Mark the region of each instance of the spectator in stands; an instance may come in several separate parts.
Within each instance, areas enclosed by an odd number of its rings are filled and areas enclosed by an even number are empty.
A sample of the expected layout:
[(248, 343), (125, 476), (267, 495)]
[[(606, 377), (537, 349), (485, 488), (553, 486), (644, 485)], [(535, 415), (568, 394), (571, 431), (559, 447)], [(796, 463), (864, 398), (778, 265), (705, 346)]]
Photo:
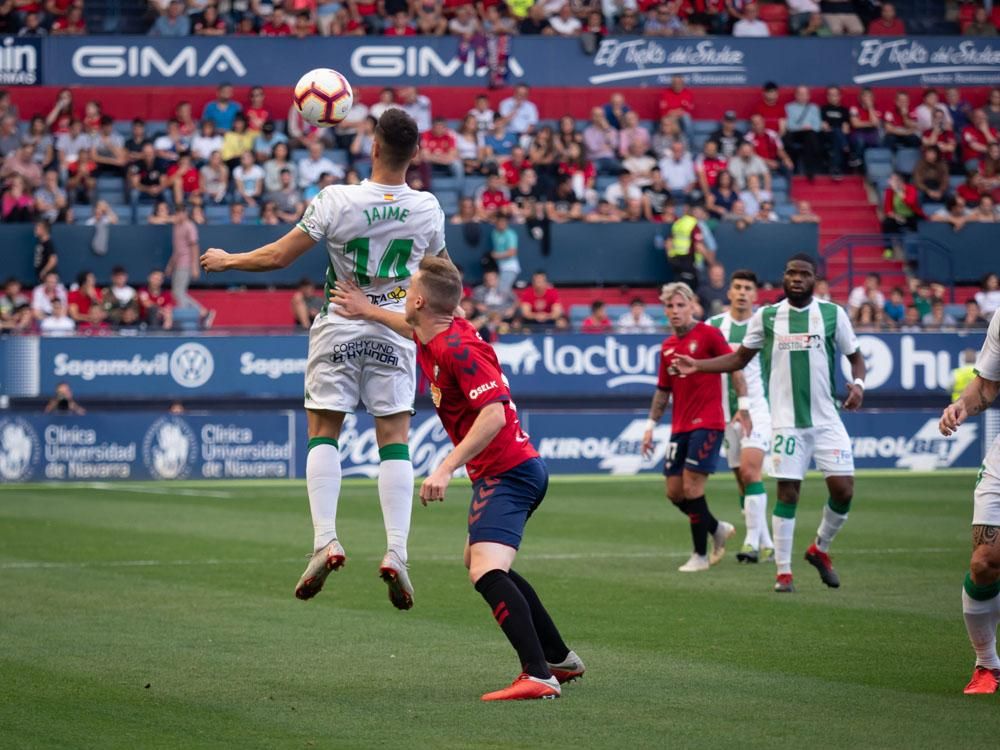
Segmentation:
[(264, 171), (255, 161), (252, 152), (244, 152), (238, 165), (232, 172), (235, 189), (234, 199), (244, 203), (249, 206), (256, 206), (264, 191)]
[(864, 152), (867, 148), (878, 147), (881, 143), (881, 130), (883, 118), (882, 112), (877, 109), (873, 91), (865, 86), (860, 92), (858, 102), (849, 109), (851, 130), (850, 137), (851, 155), (850, 166), (855, 168), (862, 165)]
[(385, 27), (383, 34), (386, 36), (400, 37), (415, 36), (417, 33), (412, 24), (412, 20), (409, 14), (405, 11), (398, 11), (390, 16), (391, 21), (389, 25)]
[(855, 11), (853, 0), (823, 0), (820, 4), (824, 23), (829, 32), (834, 35), (862, 35), (865, 31), (863, 24)]
[(520, 35), (530, 36), (535, 35), (554, 35), (555, 31), (551, 26), (546, 16), (546, 11), (544, 6), (541, 2), (536, 2), (531, 5), (526, 16), (520, 21), (519, 28)]
[(638, 113), (630, 111), (623, 116), (623, 127), (619, 130), (618, 147), (618, 154), (623, 160), (632, 154), (632, 143), (641, 146), (640, 155), (644, 153), (650, 149), (650, 134), (640, 123)]
[(137, 294), (140, 320), (150, 328), (168, 330), (173, 327), (173, 320), (174, 300), (170, 291), (164, 288), (164, 273), (159, 270), (154, 270), (149, 273), (146, 286), (140, 289)]
[(980, 4), (974, 10), (973, 20), (965, 27), (962, 33), (969, 36), (973, 36), (992, 37), (997, 36), (997, 29), (990, 17), (990, 12)]
[(496, 218), (496, 225), (490, 235), (490, 256), (497, 267), (497, 271), (500, 275), (500, 291), (509, 292), (513, 287), (521, 273), (521, 264), (517, 257), (517, 233), (511, 228), (509, 219), (503, 214), (498, 214)]
[(212, 120), (201, 120), (199, 132), (191, 137), (190, 148), (193, 158), (200, 163), (207, 162), (213, 152), (221, 152), (224, 141), (223, 135), (217, 132), (215, 124)]
[(773, 203), (773, 196), (771, 192), (763, 187), (761, 180), (756, 174), (747, 175), (745, 188), (739, 192), (738, 201), (743, 203), (748, 215), (755, 217), (760, 211), (761, 206), (765, 203)]
[(791, 223), (820, 223), (820, 216), (813, 211), (809, 202), (803, 200), (796, 203), (796, 210), (790, 219)]
[(948, 128), (952, 128), (951, 118), (947, 106), (940, 101), (939, 95), (936, 89), (931, 88), (924, 91), (921, 104), (917, 106), (913, 113), (917, 126), (919, 132), (922, 133), (932, 128), (934, 121), (934, 116), (939, 111), (944, 118)]
[(610, 184), (605, 190), (603, 199), (620, 211), (624, 209), (628, 200), (641, 200), (642, 196), (641, 186), (637, 185), (634, 176), (623, 168), (619, 173), (616, 181)]
[(590, 315), (584, 319), (581, 325), (581, 332), (585, 334), (604, 334), (611, 333), (613, 329), (613, 324), (607, 314), (606, 306), (604, 302), (600, 300), (595, 300), (590, 307)]
[(709, 140), (704, 144), (703, 151), (695, 161), (695, 168), (697, 175), (701, 194), (706, 195), (715, 187), (719, 174), (727, 169), (727, 160), (719, 154), (718, 146), (715, 141)]
[(485, 168), (495, 169), (503, 158), (509, 156), (514, 146), (518, 144), (518, 139), (514, 134), (507, 132), (505, 121), (500, 117), (494, 123), (492, 131), (484, 136), (481, 151), (481, 158)]
[(516, 223), (527, 224), (529, 230), (536, 234), (541, 232), (544, 216), (544, 198), (548, 192), (539, 185), (535, 169), (527, 168), (521, 171), (519, 182), (511, 189), (512, 217)]
[(591, 223), (618, 223), (622, 221), (624, 217), (623, 211), (614, 204), (604, 198), (600, 198), (595, 208), (584, 216), (584, 221)]
[(766, 22), (759, 19), (759, 13), (757, 5), (754, 1), (744, 6), (743, 17), (733, 25), (732, 34), (735, 37), (766, 37), (770, 36), (770, 30)]
[(213, 4), (207, 4), (201, 14), (192, 17), (192, 32), (194, 35), (207, 36), (224, 36), (227, 32), (227, 27), (226, 23), (219, 15), (217, 6)]
[(895, 287), (891, 290), (889, 298), (885, 303), (883, 307), (883, 313), (885, 317), (891, 324), (896, 325), (901, 323), (904, 319), (906, 307), (903, 288)]
[(727, 170), (732, 177), (737, 190), (745, 189), (748, 177), (754, 174), (758, 177), (766, 191), (771, 189), (771, 174), (765, 161), (755, 152), (753, 143), (744, 140), (739, 145), (733, 158), (728, 161)]
[(250, 154), (253, 159), (253, 147), (258, 135), (256, 131), (249, 130), (246, 118), (241, 112), (234, 117), (232, 128), (224, 134), (221, 152), (223, 160), (232, 171), (240, 164), (243, 154)]
[(399, 91), (400, 101), (398, 106), (413, 118), (417, 124), (419, 132), (423, 133), (431, 128), (432, 121), (431, 100), (426, 96), (420, 95), (415, 86), (405, 86)]
[(774, 209), (774, 204), (772, 200), (764, 200), (759, 203), (757, 212), (751, 216), (753, 223), (758, 223), (778, 222), (780, 219)]
[(470, 42), (474, 36), (481, 32), (481, 25), (479, 20), (476, 16), (473, 8), (471, 4), (465, 4), (454, 8), (454, 14), (447, 24), (448, 33), (454, 36), (461, 37), (463, 41)]
[(576, 131), (574, 118), (568, 115), (564, 115), (559, 119), (555, 142), (555, 147), (560, 159), (565, 159), (567, 151), (572, 144), (577, 144), (584, 148), (582, 133)]
[(975, 295), (975, 300), (979, 305), (982, 315), (990, 320), (997, 309), (1000, 309), (1000, 277), (997, 273), (991, 272), (984, 276), (980, 284), (980, 289)]
[(480, 221), (492, 222), (499, 216), (508, 214), (511, 209), (510, 195), (508, 190), (499, 174), (492, 171), (487, 177), (486, 183), (477, 192), (476, 200), (477, 212)]
[(980, 330), (988, 327), (989, 321), (983, 316), (979, 305), (974, 298), (969, 298), (965, 304), (965, 312), (962, 319), (958, 324), (958, 327), (963, 330)]
[(449, 129), (445, 118), (434, 118), (432, 128), (422, 134), (420, 139), (421, 157), (430, 164), (432, 174), (440, 174), (449, 175), (458, 181), (460, 187), (465, 174), (463, 163), (459, 157), (456, 139), (454, 135)]
[(818, 0), (787, 0), (789, 12), (789, 30), (792, 35), (807, 36), (816, 35), (823, 27), (823, 21)]
[(43, 336), (65, 336), (70, 335), (76, 330), (76, 323), (67, 313), (66, 305), (61, 299), (57, 298), (52, 301), (52, 313), (42, 319), (39, 323), (39, 327), (40, 331)]
[(689, 135), (692, 131), (693, 125), (693, 116), (695, 109), (693, 93), (685, 87), (685, 82), (683, 76), (675, 75), (671, 78), (670, 88), (663, 91), (660, 96), (659, 107), (661, 119), (665, 117), (673, 117), (684, 133)]
[(130, 136), (125, 140), (124, 145), (126, 152), (128, 165), (130, 167), (141, 159), (142, 155), (142, 149), (147, 143), (152, 144), (152, 140), (147, 135), (145, 122), (140, 118), (133, 118), (131, 125)]
[(678, 16), (676, 3), (661, 3), (646, 12), (642, 32), (646, 36), (659, 36), (663, 37), (680, 36), (687, 32), (683, 20)]
[(931, 127), (922, 133), (921, 142), (923, 147), (934, 147), (938, 149), (940, 157), (947, 167), (957, 166), (957, 145), (955, 133), (950, 124), (944, 112), (937, 110), (932, 113), (932, 122)]
[(229, 210), (228, 224), (236, 226), (245, 224), (245, 206), (240, 203), (230, 203)]
[(289, 159), (290, 152), (287, 143), (277, 143), (270, 153), (270, 158), (263, 164), (264, 180), (264, 192), (269, 193), (274, 193), (282, 189), (282, 172), (287, 171), (291, 174), (293, 183), (297, 183), (298, 169)]
[(920, 135), (921, 131), (910, 106), (909, 94), (904, 91), (898, 91), (895, 96), (893, 106), (884, 112), (883, 117), (885, 136), (884, 141), (886, 147), (895, 151), (900, 148), (917, 148), (920, 144)]
[(914, 279), (910, 279), (913, 305), (917, 308), (920, 317), (929, 314), (931, 310), (931, 304), (934, 299), (930, 283)]
[(851, 317), (852, 322), (856, 331), (863, 333), (871, 333), (880, 331), (885, 329), (884, 317), (883, 312), (870, 302), (863, 302)]
[[(528, 162), (534, 169), (545, 189), (550, 189), (554, 183), (560, 166), (560, 156), (556, 146), (555, 134), (551, 126), (542, 126), (537, 132), (530, 144), (528, 152)], [(577, 149), (584, 166), (596, 173), (596, 170), (582, 159), (582, 149)]]
[(55, 136), (68, 132), (70, 123), (75, 116), (75, 110), (72, 90), (65, 88), (60, 90), (55, 103), (45, 117), (46, 124)]
[(236, 117), (242, 110), (242, 105), (232, 100), (233, 94), (233, 88), (231, 83), (222, 83), (217, 88), (216, 98), (205, 105), (201, 116), (202, 120), (212, 120), (219, 131), (224, 132), (233, 128)]
[[(94, 213), (84, 222), (86, 226), (98, 226), (117, 225), (120, 220), (118, 216), (114, 211), (106, 200), (101, 199), (96, 202), (94, 209)], [(94, 242), (97, 242), (97, 235), (96, 233)]]
[(260, 133), (254, 141), (253, 150), (258, 161), (262, 162), (272, 157), (275, 147), (281, 144), (288, 146), (288, 138), (285, 134), (278, 131), (274, 122), (268, 121), (263, 123), (262, 128)]
[(948, 168), (945, 162), (941, 158), (939, 149), (935, 146), (928, 146), (922, 149), (921, 157), (914, 168), (911, 178), (912, 183), (920, 193), (921, 200), (925, 201), (942, 202), (950, 187)]
[(9, 187), (0, 200), (0, 220), (4, 223), (25, 223), (33, 221), (35, 217), (34, 202), (32, 195), (28, 192), (24, 178), (19, 175), (14, 175), (9, 182)]
[(136, 290), (128, 284), (128, 273), (122, 266), (116, 266), (112, 271), (110, 286), (104, 289), (102, 296), (102, 303), (107, 313), (107, 320), (114, 329), (133, 327), (139, 324), (139, 302)]
[(6, 158), (10, 154), (14, 153), (21, 145), (22, 139), (19, 129), (17, 120), (14, 115), (5, 115), (0, 120), (0, 157)]
[(906, 183), (900, 174), (894, 172), (890, 177), (889, 182), (883, 197), (883, 210), (882, 231), (886, 234), (899, 234), (905, 231), (916, 231), (918, 220), (926, 217), (919, 203), (919, 199), (916, 188)]
[(266, 10), (261, 14), (267, 19), (261, 26), (259, 32), (259, 36), (270, 37), (286, 37), (292, 35), (292, 30), (284, 9), (281, 5), (274, 4), (268, 18)]
[(728, 170), (719, 173), (715, 187), (706, 196), (706, 208), (711, 214), (720, 219), (731, 212), (734, 204), (739, 198), (733, 175)]
[(921, 315), (919, 309), (915, 304), (910, 304), (906, 309), (903, 321), (899, 327), (900, 333), (913, 333), (922, 332)]
[(698, 184), (698, 175), (696, 171), (694, 161), (682, 142), (676, 140), (672, 145), (670, 154), (659, 162), (659, 167), (668, 188), (676, 199), (682, 199), (687, 195), (694, 192)]
[(984, 194), (980, 199), (978, 206), (969, 213), (968, 221), (979, 223), (996, 223), (998, 220), (996, 204), (992, 196), (988, 194)]
[(650, 172), (650, 183), (642, 188), (642, 215), (648, 221), (660, 223), (669, 223), (673, 221), (673, 201), (671, 192), (663, 178), (660, 168), (656, 166)]
[(703, 312), (704, 319), (721, 313), (727, 309), (729, 304), (728, 295), (728, 285), (725, 270), (722, 264), (716, 263), (707, 269), (707, 283), (699, 286), (697, 298)]
[(965, 199), (960, 195), (949, 195), (945, 200), (944, 207), (935, 212), (931, 217), (930, 221), (950, 224), (956, 232), (961, 231), (970, 218), (969, 213)]
[(326, 305), (323, 294), (318, 293), (312, 281), (307, 277), (302, 277), (297, 286), (297, 290), (292, 296), (290, 302), (293, 317), (296, 327), (306, 330), (310, 329), (314, 321)]
[(780, 137), (777, 132), (766, 127), (764, 115), (756, 113), (751, 116), (751, 125), (750, 132), (746, 135), (745, 140), (752, 144), (754, 152), (763, 160), (769, 171), (777, 171), (789, 176), (794, 168), (794, 163), (787, 153)]
[(83, 122), (75, 118), (70, 124), (69, 131), (58, 136), (56, 143), (61, 172), (68, 175), (66, 187), (71, 196), (75, 195), (78, 202), (88, 203), (95, 185), (92, 174), (96, 166), (92, 158), (93, 139), (83, 132)]
[(280, 190), (268, 193), (265, 197), (265, 201), (274, 204), (274, 209), (280, 221), (289, 224), (297, 222), (304, 212), (305, 206), (301, 192), (296, 188), (292, 171), (286, 168), (280, 172)]
[(298, 186), (304, 190), (317, 182), (321, 174), (326, 173), (339, 179), (344, 176), (344, 170), (325, 155), (323, 151), (323, 145), (317, 141), (310, 144), (308, 148), (308, 155), (298, 162)]
[(652, 157), (639, 141), (632, 141), (629, 147), (630, 152), (623, 161), (623, 168), (635, 178), (634, 183), (637, 187), (642, 188), (649, 184), (651, 180), (652, 170), (657, 167), (657, 160)]
[(417, 6), (416, 18), (417, 30), (419, 34), (429, 36), (440, 36), (444, 34), (447, 29), (448, 22), (443, 15), (441, 1), (433, 1), (431, 2), (425, 2)]
[(646, 307), (641, 298), (636, 297), (631, 300), (628, 311), (620, 316), (616, 324), (616, 332), (623, 334), (650, 334), (656, 332), (656, 324), (652, 317), (646, 312)]
[(179, 122), (172, 118), (166, 125), (166, 133), (156, 138), (153, 143), (157, 156), (165, 162), (172, 162), (176, 161), (180, 152), (190, 149), (190, 140), (181, 134)]
[(960, 134), (969, 123), (971, 119), (972, 108), (970, 104), (962, 98), (962, 93), (958, 87), (953, 86), (945, 89), (945, 101), (953, 126), (955, 133)]
[(3, 294), (0, 294), (0, 330), (7, 331), (24, 331), (30, 328), (34, 321), (30, 300), (23, 292), (20, 282), (15, 277), (8, 277), (4, 283)]
[(902, 20), (897, 15), (895, 7), (891, 2), (882, 2), (879, 17), (871, 21), (868, 25), (867, 32), (869, 36), (904, 36), (907, 34), (905, 25)]
[(95, 176), (107, 175), (120, 177), (124, 177), (127, 163), (127, 154), (122, 136), (114, 131), (114, 120), (109, 116), (103, 115), (100, 120), (99, 132), (92, 136), (92, 159), (96, 166), (94, 172)]
[(180, 153), (178, 161), (174, 164), (168, 167), (164, 179), (164, 187), (172, 194), (174, 205), (178, 205), (182, 203), (200, 203), (202, 199), (199, 173), (189, 153), (185, 151)]
[(619, 92), (615, 92), (611, 94), (608, 103), (603, 106), (605, 117), (611, 126), (616, 129), (621, 130), (624, 126), (624, 119), (626, 114), (632, 110), (628, 105), (623, 94)]
[(44, 175), (43, 184), (34, 192), (35, 210), (37, 216), (50, 223), (67, 222), (72, 218), (72, 211), (70, 207), (66, 191), (60, 187), (58, 179), (58, 171), (54, 169), (48, 169)]
[(470, 109), (466, 116), (474, 118), (478, 133), (482, 135), (492, 130), (496, 116), (496, 113), (491, 109), (488, 95), (481, 93), (476, 96), (474, 108)]
[(149, 35), (167, 37), (184, 37), (190, 35), (191, 31), (190, 17), (184, 13), (185, 6), (183, 0), (171, 0), (167, 7), (166, 12), (158, 17), (149, 31)]
[(539, 121), (539, 113), (536, 105), (528, 99), (529, 93), (528, 85), (519, 84), (515, 87), (513, 96), (501, 101), (498, 109), (499, 119), (503, 121), (507, 129), (516, 136), (529, 135), (534, 133)]
[(523, 170), (531, 168), (531, 163), (526, 158), (524, 149), (520, 146), (514, 146), (511, 151), (510, 155), (506, 159), (502, 159), (498, 165), (500, 174), (503, 179), (506, 186), (510, 189), (519, 182), (521, 173)]
[(525, 326), (564, 329), (568, 327), (568, 321), (565, 315), (558, 293), (550, 283), (544, 271), (537, 271), (532, 275), (531, 284), (521, 295), (521, 301), (520, 310), (522, 322)]
[(779, 87), (773, 82), (769, 81), (763, 85), (760, 100), (755, 104), (751, 114), (751, 119), (754, 114), (760, 115), (764, 120), (764, 127), (775, 132), (782, 137), (786, 129), (786, 112), (785, 105), (779, 102)]
[(28, 142), (23, 142), (3, 160), (0, 170), (0, 180), (7, 184), (15, 176), (21, 177), (27, 190), (33, 191), (42, 184), (42, 171), (40, 166), (33, 158), (33, 146)]
[(181, 101), (175, 106), (174, 118), (179, 124), (180, 131), (183, 136), (189, 140), (195, 135), (198, 128), (198, 123), (193, 119), (192, 108), (190, 101)]
[(946, 310), (945, 304), (942, 300), (936, 299), (931, 303), (931, 312), (923, 316), (921, 322), (924, 330), (933, 331), (938, 331), (950, 329), (954, 329), (958, 325), (958, 321), (951, 315)]
[(1000, 128), (1000, 88), (995, 87), (989, 92), (987, 103), (984, 107), (987, 117), (987, 121), (990, 127), (995, 129)]
[(654, 155), (657, 159), (662, 159), (670, 153), (671, 146), (674, 141), (679, 141), (683, 143), (686, 150), (689, 146), (687, 136), (681, 131), (678, 118), (672, 115), (665, 115), (660, 118), (656, 132), (651, 137), (651, 148)]
[(517, 312), (518, 302), (511, 288), (503, 289), (500, 280), (500, 275), (497, 271), (486, 270), (483, 275), (482, 284), (476, 287), (473, 292), (472, 298), (477, 314), (488, 316), (496, 312), (504, 322), (509, 322), (513, 320)]
[(558, 35), (564, 37), (574, 37), (579, 35), (583, 29), (583, 25), (579, 18), (574, 15), (572, 7), (568, 1), (562, 4), (557, 13), (548, 19), (550, 28)]
[(42, 283), (33, 288), (31, 299), (31, 310), (36, 320), (41, 320), (53, 313), (53, 300), (59, 299), (65, 306), (67, 302), (67, 292), (60, 280), (58, 274), (53, 271), (49, 271), (42, 278)]
[(807, 178), (812, 180), (819, 168), (820, 154), (819, 134), (822, 122), (818, 106), (809, 101), (809, 89), (805, 86), (799, 86), (795, 88), (794, 100), (785, 106), (786, 128), (785, 138), (789, 152), (791, 153), (797, 167), (804, 168)]
[(31, 117), (27, 134), (23, 137), (23, 141), (32, 145), (33, 149), (33, 159), (42, 169), (54, 161), (54, 139), (47, 131), (44, 118), (39, 115)]
[(371, 156), (377, 122), (374, 117), (369, 116), (357, 129), (348, 150), (351, 164), (355, 166), (361, 165), (370, 170)]
[(546, 218), (552, 223), (565, 223), (571, 221), (580, 221), (583, 217), (583, 204), (574, 189), (572, 176), (568, 175), (560, 175), (555, 188), (546, 204)]
[(821, 134), (823, 144), (828, 160), (831, 174), (836, 181), (843, 175), (848, 154), (849, 145), (850, 123), (850, 111), (842, 103), (842, 92), (838, 86), (828, 86), (826, 93), (827, 99), (820, 111), (822, 121)]
[(105, 323), (107, 313), (103, 305), (102, 294), (96, 283), (96, 277), (91, 271), (83, 271), (77, 275), (77, 288), (68, 293), (68, 308), (69, 316), (75, 323), (77, 329), (82, 330), (101, 328)]
[(149, 225), (160, 226), (173, 225), (174, 220), (171, 211), (170, 204), (164, 199), (158, 199), (154, 205), (152, 211), (146, 220)]
[(210, 204), (220, 205), (226, 203), (228, 199), (229, 169), (222, 160), (220, 152), (215, 150), (209, 157), (208, 162), (199, 169), (199, 183), (200, 191), (204, 201)]
[(601, 107), (593, 107), (590, 124), (582, 131), (585, 158), (594, 164), (600, 174), (615, 174), (621, 166), (615, 155), (618, 147), (618, 131), (611, 127), (607, 120)]
[(848, 296), (848, 310), (852, 315), (866, 302), (871, 304), (881, 311), (885, 306), (885, 297), (881, 289), (881, 278), (879, 274), (874, 272), (866, 274), (863, 284), (853, 288)]
[(989, 126), (987, 115), (983, 109), (972, 110), (970, 124), (961, 131), (962, 145), (962, 158), (966, 170), (978, 169), (979, 160), (987, 153), (989, 143), (1000, 143), (1000, 135), (997, 130)]
[(984, 192), (983, 188), (982, 179), (977, 170), (970, 170), (967, 174), (966, 180), (956, 188), (955, 192), (957, 196), (962, 197), (965, 202), (968, 206), (977, 206)]
[(191, 280), (196, 280), (200, 277), (199, 255), (199, 239), (197, 227), (191, 220), (184, 205), (180, 205), (175, 208), (172, 236), (172, 253), (164, 271), (171, 276), (171, 289), (177, 308), (201, 308), (187, 292)]

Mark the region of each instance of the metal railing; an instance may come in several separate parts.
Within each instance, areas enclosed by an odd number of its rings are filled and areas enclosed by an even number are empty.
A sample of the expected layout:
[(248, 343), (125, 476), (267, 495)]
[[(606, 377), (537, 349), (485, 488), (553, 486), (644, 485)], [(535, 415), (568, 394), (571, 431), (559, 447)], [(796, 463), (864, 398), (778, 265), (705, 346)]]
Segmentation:
[[(865, 274), (856, 272), (855, 249), (861, 247), (903, 248), (904, 272), (909, 273), (909, 268), (915, 268), (917, 275), (928, 266), (928, 260), (932, 255), (943, 260), (948, 270), (946, 277), (935, 279), (949, 287), (950, 302), (955, 302), (955, 289), (954, 262), (950, 249), (939, 242), (916, 233), (896, 234), (871, 233), (844, 235), (819, 250), (823, 272), (831, 286), (846, 281), (850, 288), (856, 287), (855, 276), (861, 277)], [(832, 277), (826, 272), (831, 260), (846, 255), (846, 270)]]

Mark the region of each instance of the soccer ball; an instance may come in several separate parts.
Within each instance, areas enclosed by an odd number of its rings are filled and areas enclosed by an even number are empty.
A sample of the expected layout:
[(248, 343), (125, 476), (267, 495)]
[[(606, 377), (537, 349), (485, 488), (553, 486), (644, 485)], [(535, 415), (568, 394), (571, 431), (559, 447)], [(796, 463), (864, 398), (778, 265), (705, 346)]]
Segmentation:
[(353, 106), (353, 91), (346, 78), (336, 70), (325, 68), (317, 68), (303, 75), (295, 86), (293, 97), (294, 105), (305, 121), (318, 127), (331, 127), (343, 121)]

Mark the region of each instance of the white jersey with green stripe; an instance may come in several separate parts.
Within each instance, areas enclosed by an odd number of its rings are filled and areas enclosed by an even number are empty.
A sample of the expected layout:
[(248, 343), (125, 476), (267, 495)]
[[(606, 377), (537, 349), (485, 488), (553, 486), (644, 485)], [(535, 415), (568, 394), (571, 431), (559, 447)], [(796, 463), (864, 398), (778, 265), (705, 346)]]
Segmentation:
[(429, 192), (416, 191), (405, 185), (383, 185), (366, 180), (358, 185), (327, 186), (313, 199), (297, 226), (315, 241), (325, 241), (329, 257), (325, 294), (326, 300), (336, 279), (350, 279), (357, 283), (373, 303), (392, 311), (403, 311), (411, 277), (425, 255), (438, 255), (445, 249), (445, 218), (437, 198)]
[[(744, 340), (751, 319), (737, 321), (726, 311), (710, 318), (706, 322), (720, 330), (735, 352)], [(747, 396), (751, 399), (751, 411), (763, 410), (767, 408), (758, 357), (754, 357), (742, 371), (747, 385)], [(726, 423), (732, 419), (737, 409), (737, 396), (729, 374), (723, 374), (723, 407)]]
[(843, 356), (858, 352), (858, 342), (846, 312), (836, 304), (814, 298), (808, 306), (801, 309), (794, 307), (786, 300), (760, 309), (754, 314), (742, 343), (749, 349), (758, 350), (765, 394), (770, 404), (773, 428), (793, 427), (800, 428), (819, 426), (840, 421), (835, 391), (836, 379), (837, 348)]
[(975, 365), (975, 373), (984, 379), (996, 382), (1000, 380), (1000, 310), (996, 310), (991, 320), (986, 336)]

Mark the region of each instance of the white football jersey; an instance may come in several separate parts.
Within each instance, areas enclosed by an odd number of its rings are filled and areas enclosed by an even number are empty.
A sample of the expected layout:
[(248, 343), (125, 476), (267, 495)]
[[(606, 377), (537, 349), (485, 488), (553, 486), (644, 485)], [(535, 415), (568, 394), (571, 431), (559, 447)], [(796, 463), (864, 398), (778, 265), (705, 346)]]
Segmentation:
[[(747, 395), (751, 402), (751, 411), (760, 410), (766, 412), (768, 408), (764, 393), (759, 358), (754, 356), (742, 371), (747, 385)], [(720, 330), (735, 352), (743, 342), (750, 320), (738, 321), (732, 318), (728, 311), (710, 318), (705, 322)], [(726, 421), (729, 422), (733, 417), (737, 409), (737, 396), (729, 374), (723, 374), (723, 408)]]
[(986, 336), (975, 365), (975, 370), (983, 379), (993, 381), (1000, 381), (1000, 310), (996, 310), (992, 318)]
[(836, 394), (837, 348), (843, 356), (858, 352), (858, 341), (845, 311), (838, 305), (815, 298), (803, 309), (794, 308), (787, 300), (761, 308), (754, 314), (742, 343), (749, 349), (758, 350), (765, 393), (770, 406), (773, 427), (777, 429), (786, 427), (805, 428), (840, 422)]
[(439, 255), (445, 248), (445, 216), (436, 197), (428, 192), (416, 191), (405, 185), (388, 186), (365, 180), (359, 185), (340, 185), (326, 187), (313, 199), (297, 226), (315, 241), (325, 240), (329, 257), (325, 288), (326, 300), (337, 279), (350, 279), (359, 285), (373, 303), (394, 311), (402, 311), (412, 275), (425, 255)]

